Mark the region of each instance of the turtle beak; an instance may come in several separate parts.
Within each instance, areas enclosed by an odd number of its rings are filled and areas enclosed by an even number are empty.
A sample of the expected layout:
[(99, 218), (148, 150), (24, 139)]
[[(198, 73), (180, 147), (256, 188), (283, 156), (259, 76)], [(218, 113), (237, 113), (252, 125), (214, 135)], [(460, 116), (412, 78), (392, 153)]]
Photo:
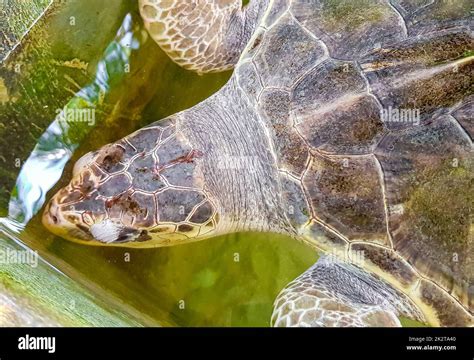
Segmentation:
[(59, 216), (58, 212), (59, 208), (53, 198), (48, 204), (44, 212), (43, 211), (42, 221), (44, 226), (49, 230), (54, 232), (54, 227), (58, 225), (59, 220), (58, 216)]
[(92, 236), (89, 227), (84, 224), (76, 215), (69, 215), (65, 216), (61, 210), (61, 205), (59, 205), (55, 197), (52, 198), (45, 209), (42, 216), (42, 223), (50, 232), (63, 238), (75, 241), (79, 240), (82, 241), (88, 241), (92, 240)]

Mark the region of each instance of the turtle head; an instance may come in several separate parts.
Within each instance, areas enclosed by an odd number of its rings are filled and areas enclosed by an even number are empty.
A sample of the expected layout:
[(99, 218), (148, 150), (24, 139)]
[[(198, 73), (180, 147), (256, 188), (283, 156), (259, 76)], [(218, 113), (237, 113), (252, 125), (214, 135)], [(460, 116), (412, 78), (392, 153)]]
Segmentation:
[(197, 150), (190, 147), (174, 130), (173, 126), (169, 129), (156, 126), (143, 129), (116, 143), (108, 145), (97, 151), (86, 154), (75, 164), (71, 182), (52, 197), (43, 214), (43, 224), (52, 232), (64, 238), (78, 242), (94, 245), (110, 245), (136, 247), (148, 247), (167, 246), (204, 239), (215, 234), (218, 220), (215, 203), (205, 192), (202, 177), (200, 173), (200, 162), (203, 155)]

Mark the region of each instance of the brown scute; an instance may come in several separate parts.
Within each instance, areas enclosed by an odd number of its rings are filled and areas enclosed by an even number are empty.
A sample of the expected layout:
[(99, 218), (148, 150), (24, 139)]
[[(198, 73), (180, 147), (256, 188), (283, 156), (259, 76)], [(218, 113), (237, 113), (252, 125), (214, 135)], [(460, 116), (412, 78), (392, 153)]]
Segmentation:
[(314, 66), (320, 59), (324, 57), (325, 51), (324, 47), (303, 29), (294, 19), (291, 15), (287, 14), (269, 31), (267, 32), (258, 52), (255, 57), (255, 63), (263, 83), (266, 87), (291, 88), (295, 81)]
[(185, 224), (182, 224), (178, 226), (178, 232), (187, 233), (187, 232), (191, 232), (194, 228), (193, 226)]
[(380, 180), (374, 159), (370, 157), (347, 159), (347, 164), (342, 157), (332, 159), (314, 156), (312, 163), (303, 180), (304, 185), (312, 203), (315, 213), (324, 221), (328, 223), (350, 239), (355, 239), (359, 238), (386, 241), (385, 215)]
[(170, 222), (177, 223), (185, 221), (194, 208), (205, 199), (204, 195), (198, 191), (186, 191), (174, 189), (170, 189), (157, 194), (157, 202), (159, 210), (159, 220), (162, 222)]
[(394, 233), (394, 239), (399, 251), (422, 271), (432, 278), (441, 286), (449, 291), (465, 305), (472, 300), (467, 293), (467, 289), (474, 279), (474, 245), (472, 235), (472, 209), (474, 204), (472, 167), (462, 163), (457, 167), (452, 167), (449, 161), (436, 168), (427, 170), (418, 177), (418, 186), (414, 188), (406, 205), (406, 210), (399, 220), (401, 225)]
[(393, 97), (399, 96), (403, 99), (400, 107), (411, 108), (420, 108), (422, 113), (427, 113), (438, 109), (444, 107), (448, 108), (454, 105), (473, 92), (472, 82), (472, 78), (474, 71), (474, 61), (467, 62), (441, 72), (427, 79), (410, 83), (410, 86), (394, 91)]
[(366, 244), (354, 244), (351, 248), (355, 251), (362, 251), (364, 255), (364, 259), (371, 261), (375, 265), (396, 278), (404, 285), (410, 285), (418, 278), (416, 273), (408, 267), (409, 266), (396, 256), (394, 252), (383, 248)]
[(79, 202), (64, 206), (62, 208), (63, 211), (82, 212), (90, 212), (93, 214), (104, 214), (106, 210), (105, 205), (105, 201), (101, 199), (97, 198), (97, 196), (90, 196), (84, 198)]
[(106, 201), (106, 208), (110, 208), (114, 206), (118, 206), (122, 208), (123, 210), (128, 212), (134, 215), (143, 215), (146, 210), (141, 207), (139, 203), (132, 198), (130, 194), (123, 194), (119, 196), (108, 201)]
[(417, 185), (430, 181), (425, 175), (429, 173), (436, 176), (436, 168), (444, 162), (447, 170), (453, 169), (452, 162), (457, 158), (462, 168), (465, 159), (467, 159), (470, 146), (451, 119), (445, 117), (441, 117), (424, 126), (414, 126), (402, 132), (394, 132), (384, 137), (375, 152), (381, 164), (384, 174), (384, 178), (386, 185), (386, 196), (390, 205), (405, 203), (409, 198), (411, 193)]
[(300, 132), (310, 145), (327, 153), (344, 154), (367, 154), (372, 152), (385, 130), (380, 115), (380, 109), (375, 99), (371, 96), (362, 93), (355, 96), (353, 94), (347, 95), (341, 98), (329, 110), (318, 110), (311, 113), (303, 113), (301, 117), (302, 123), (297, 126)]
[(118, 198), (120, 194), (122, 194), (129, 190), (132, 184), (130, 179), (125, 173), (121, 173), (111, 177), (104, 182), (98, 186), (97, 190), (98, 194), (104, 197), (109, 197)]
[(392, 0), (393, 5), (400, 8), (401, 13), (403, 13), (406, 25), (410, 34), (414, 37), (418, 35), (431, 33), (445, 30), (451, 28), (458, 28), (462, 27), (467, 28), (472, 24), (472, 0), (442, 0), (436, 1), (421, 0)]
[(102, 150), (99, 156), (96, 160), (96, 163), (103, 169), (108, 172), (116, 165), (121, 161), (124, 155), (125, 151), (121, 146), (115, 145), (110, 145)]
[(410, 39), (396, 47), (378, 50), (362, 61), (364, 67), (368, 65), (376, 68), (385, 64), (395, 65), (393, 66), (410, 64), (412, 66), (417, 63), (431, 66), (456, 60), (461, 58), (474, 48), (474, 39), (466, 33), (451, 33), (431, 38), (425, 38), (412, 40)]
[(154, 228), (149, 231), (151, 233), (158, 233), (169, 232), (174, 230), (174, 228), (172, 227), (166, 226), (168, 227), (160, 227)]
[(305, 115), (313, 113), (330, 104), (336, 102), (345, 96), (356, 94), (362, 94), (366, 89), (366, 82), (358, 70), (353, 63), (340, 61), (331, 59), (323, 62), (307, 74), (298, 84), (295, 88), (292, 95), (292, 112), (295, 116), (297, 122), (304, 123)]
[(203, 224), (207, 222), (212, 216), (213, 212), (213, 208), (211, 204), (208, 202), (206, 202), (197, 209), (190, 219), (190, 223), (191, 222), (198, 224)]
[[(372, 86), (375, 95), (378, 96), (385, 109), (391, 108), (406, 109), (417, 109), (420, 113), (421, 123), (427, 123), (432, 119), (434, 114), (441, 114), (449, 112), (450, 109), (463, 101), (464, 99), (473, 94), (473, 89), (472, 80), (474, 72), (474, 57), (456, 64), (452, 63), (448, 65), (441, 64), (431, 68), (416, 70), (410, 73), (406, 71), (396, 71), (388, 76), (385, 74), (385, 70), (370, 75)], [(397, 123), (394, 124), (390, 123), (391, 126), (402, 126)]]
[(274, 124), (273, 128), (275, 135), (278, 140), (275, 145), (276, 149), (280, 155), (279, 159), (283, 168), (290, 170), (294, 175), (300, 176), (303, 172), (309, 155), (308, 150), (304, 142), (292, 127), (278, 124)]
[[(449, 252), (461, 250), (459, 247), (467, 246), (472, 241), (469, 237), (470, 232), (472, 211), (474, 204), (474, 196), (472, 191), (474, 182), (474, 178), (471, 172), (474, 167), (452, 167), (449, 163), (422, 174), (418, 187), (414, 189), (410, 201), (408, 202), (405, 220), (413, 223), (418, 230), (429, 238), (439, 242)], [(466, 249), (462, 249), (461, 253), (464, 253)]]
[(474, 256), (472, 236), (471, 214), (474, 206), (473, 185), (473, 173), (472, 149), (471, 144), (451, 118), (441, 117), (424, 126), (418, 126), (388, 135), (380, 144), (377, 155), (384, 173), (386, 199), (389, 209), (389, 226), (395, 250), (424, 276), (431, 279), (467, 307), (470, 301), (467, 290), (474, 280)]
[(426, 280), (421, 280), (420, 288), (421, 298), (423, 302), (435, 309), (441, 325), (444, 326), (452, 327), (459, 326), (457, 327), (474, 326), (472, 318), (460, 308), (448, 294)]
[(379, 116), (367, 116), (366, 120), (355, 123), (353, 129), (352, 127), (352, 132), (356, 141), (359, 142), (367, 142), (375, 138), (376, 135), (383, 130), (383, 126), (380, 120), (380, 113), (375, 113)]
[(140, 234), (136, 239), (137, 242), (142, 242), (152, 240), (152, 238), (148, 233), (146, 230), (142, 230)]
[(58, 198), (59, 204), (63, 204), (74, 203), (79, 201), (84, 198), (83, 197), (83, 192), (81, 191), (75, 191), (77, 190), (70, 191), (70, 189), (64, 189), (60, 191), (62, 192), (58, 194)]
[(297, 176), (301, 176), (305, 168), (308, 157), (308, 149), (302, 138), (301, 138), (293, 127), (291, 122), (289, 109), (290, 105), (290, 94), (284, 91), (271, 89), (272, 90), (266, 90), (261, 94), (259, 106), (265, 117), (265, 119), (272, 128), (275, 139), (274, 145), (282, 168), (290, 171)]
[(398, 15), (386, 0), (312, 0), (310, 1), (292, 1), (291, 10), (294, 17), (310, 32), (327, 44), (329, 52), (333, 58), (355, 60), (374, 48), (375, 44), (382, 45), (399, 41), (403, 36), (403, 29)]

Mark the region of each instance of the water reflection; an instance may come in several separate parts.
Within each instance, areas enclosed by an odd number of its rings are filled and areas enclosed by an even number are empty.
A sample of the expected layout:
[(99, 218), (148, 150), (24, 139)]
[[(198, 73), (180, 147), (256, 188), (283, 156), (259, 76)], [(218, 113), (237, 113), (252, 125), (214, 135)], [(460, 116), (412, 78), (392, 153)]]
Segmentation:
[(40, 210), (46, 199), (46, 194), (59, 180), (66, 164), (83, 139), (96, 125), (96, 112), (111, 89), (124, 79), (129, 70), (130, 59), (133, 52), (138, 50), (140, 46), (139, 35), (140, 27), (136, 25), (131, 14), (127, 14), (115, 38), (105, 50), (103, 58), (98, 64), (94, 81), (76, 93), (64, 108), (59, 110), (56, 118), (43, 134), (29, 157), (22, 167), (9, 202), (9, 221), (5, 220), (0, 223), (11, 226), (17, 231), (26, 225), (31, 218)]

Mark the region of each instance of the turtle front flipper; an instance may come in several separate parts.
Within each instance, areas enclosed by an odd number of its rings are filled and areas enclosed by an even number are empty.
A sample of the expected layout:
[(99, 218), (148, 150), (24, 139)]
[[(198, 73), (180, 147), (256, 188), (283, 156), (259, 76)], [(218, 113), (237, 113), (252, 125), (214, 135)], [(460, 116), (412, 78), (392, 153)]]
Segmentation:
[(140, 11), (146, 27), (151, 36), (173, 61), (184, 68), (200, 73), (219, 72), (232, 69), (237, 62), (244, 48), (247, 44), (268, 5), (268, 0), (251, 1), (249, 5), (243, 7), (242, 0), (149, 0), (139, 0)]
[(276, 299), (272, 319), (272, 326), (283, 327), (305, 326), (312, 327), (394, 327), (401, 326), (398, 316), (401, 316), (423, 322), (424, 317), (410, 299), (380, 279), (362, 270), (355, 265), (340, 261), (331, 256), (324, 256), (314, 265), (285, 288)]

